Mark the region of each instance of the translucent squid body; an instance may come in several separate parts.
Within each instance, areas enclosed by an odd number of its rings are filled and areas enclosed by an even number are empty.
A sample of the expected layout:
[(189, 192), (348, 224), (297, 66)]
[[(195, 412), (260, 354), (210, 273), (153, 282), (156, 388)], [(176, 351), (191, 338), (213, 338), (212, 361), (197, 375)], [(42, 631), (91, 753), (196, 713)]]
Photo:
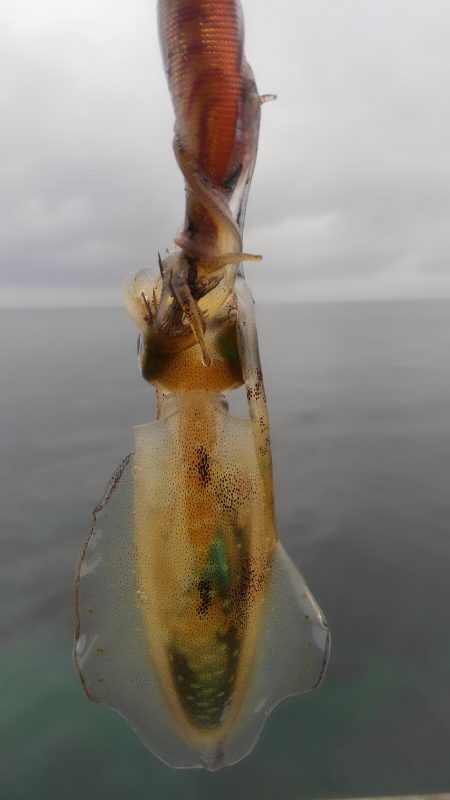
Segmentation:
[[(243, 253), (242, 232), (247, 197), (256, 155), (261, 103), (250, 68), (243, 55), (243, 27), (239, 0), (159, 0), (159, 19), (163, 56), (176, 116), (174, 150), (186, 183), (186, 214), (183, 228), (175, 240), (177, 249), (159, 261), (159, 273), (143, 270), (127, 279), (127, 305), (140, 331), (139, 356), (143, 377), (157, 388), (157, 421), (135, 428), (135, 452), (120, 465), (94, 515), (93, 529), (82, 551), (77, 569), (75, 663), (88, 698), (108, 704), (126, 717), (147, 746), (170, 766), (218, 769), (242, 759), (253, 747), (270, 710), (284, 697), (318, 687), (325, 672), (329, 646), (328, 625), (301, 576), (279, 542), (275, 526), (268, 417), (251, 294), (244, 280), (241, 261), (258, 257)], [(249, 419), (230, 417), (224, 393), (244, 384), (247, 390)]]

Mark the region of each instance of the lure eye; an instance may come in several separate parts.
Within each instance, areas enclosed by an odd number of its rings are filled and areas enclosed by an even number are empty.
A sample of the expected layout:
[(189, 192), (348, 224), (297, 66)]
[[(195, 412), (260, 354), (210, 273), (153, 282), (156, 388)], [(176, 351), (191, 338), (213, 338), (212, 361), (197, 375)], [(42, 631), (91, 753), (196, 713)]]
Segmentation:
[(223, 187), (226, 191), (231, 192), (234, 190), (241, 174), (243, 166), (240, 162), (235, 168), (229, 177), (224, 181)]

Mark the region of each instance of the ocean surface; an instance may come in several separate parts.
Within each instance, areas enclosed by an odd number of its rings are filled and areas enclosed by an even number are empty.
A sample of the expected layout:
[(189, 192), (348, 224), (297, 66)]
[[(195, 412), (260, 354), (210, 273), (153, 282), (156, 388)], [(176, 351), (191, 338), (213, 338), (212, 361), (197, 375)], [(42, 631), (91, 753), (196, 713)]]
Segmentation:
[[(0, 798), (9, 800), (277, 800), (450, 790), (450, 305), (449, 301), (260, 307), (256, 310), (272, 428), (278, 529), (285, 546), (299, 566), (332, 627), (333, 641), (329, 670), (323, 688), (306, 696), (283, 701), (272, 714), (253, 753), (239, 764), (216, 774), (171, 770), (146, 750), (120, 715), (86, 700), (72, 666), (72, 584), (76, 556), (89, 530), (92, 511), (117, 465), (132, 448), (132, 426), (154, 418), (153, 392), (139, 377), (135, 356), (135, 331), (124, 310), (22, 311), (0, 312), (1, 557), (0, 562)], [(235, 412), (244, 411), (243, 396), (238, 392), (230, 405)]]

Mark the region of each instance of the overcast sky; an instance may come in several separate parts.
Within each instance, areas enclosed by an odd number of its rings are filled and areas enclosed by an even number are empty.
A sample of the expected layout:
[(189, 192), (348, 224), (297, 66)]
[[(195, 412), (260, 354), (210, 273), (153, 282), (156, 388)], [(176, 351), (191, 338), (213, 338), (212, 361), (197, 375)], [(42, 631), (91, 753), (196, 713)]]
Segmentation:
[[(450, 1), (442, 0), (243, 0), (246, 29), (246, 51), (261, 93), (277, 92), (279, 100), (263, 107), (259, 155), (248, 208), (244, 249), (265, 255), (261, 264), (247, 264), (246, 274), (257, 300), (337, 300), (450, 296)], [(157, 251), (169, 246), (183, 219), (183, 186), (171, 149), (173, 115), (160, 56), (156, 25), (156, 0), (0, 0), (0, 306), (120, 303), (123, 279), (130, 270), (155, 264)]]

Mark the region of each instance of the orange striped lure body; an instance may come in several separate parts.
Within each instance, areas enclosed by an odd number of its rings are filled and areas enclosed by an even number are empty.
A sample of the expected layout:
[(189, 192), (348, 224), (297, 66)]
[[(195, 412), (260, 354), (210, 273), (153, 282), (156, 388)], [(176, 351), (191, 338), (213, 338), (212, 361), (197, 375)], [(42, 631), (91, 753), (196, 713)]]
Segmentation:
[(241, 8), (235, 0), (195, 0), (177, 0), (169, 2), (159, 2), (160, 30), (163, 56), (176, 116), (176, 135), (198, 165), (198, 169), (218, 187), (232, 190), (237, 179), (242, 156), (242, 129), (238, 130), (244, 115), (246, 83), (251, 75), (243, 54), (243, 37)]
[[(143, 377), (157, 389), (157, 420), (135, 428), (135, 452), (120, 465), (95, 513), (91, 533), (80, 555), (76, 583), (76, 628), (75, 663), (88, 698), (106, 703), (126, 716), (146, 745), (170, 766), (217, 769), (240, 760), (253, 748), (269, 711), (285, 696), (302, 693), (321, 684), (328, 658), (329, 638), (327, 623), (301, 576), (278, 540), (275, 521), (269, 422), (251, 295), (238, 264), (242, 259), (242, 232), (247, 194), (256, 155), (261, 100), (243, 53), (243, 24), (238, 0), (159, 0), (159, 14), (162, 50), (176, 116), (174, 150), (186, 182), (186, 219), (175, 250), (159, 263), (160, 273), (144, 269), (127, 279), (127, 305), (140, 331), (139, 357)], [(229, 416), (225, 393), (245, 384), (249, 414), (247, 420)]]
[[(243, 22), (240, 4), (234, 0), (195, 0), (178, 0), (171, 2), (159, 0), (160, 31), (164, 62), (176, 116), (174, 148), (181, 163), (190, 162), (194, 170), (184, 169), (188, 189), (186, 221), (184, 235), (179, 240), (189, 254), (194, 242), (210, 237), (211, 250), (220, 232), (220, 226), (211, 214), (211, 200), (203, 203), (197, 188), (197, 182), (192, 180), (192, 171), (221, 197), (228, 204), (233, 195), (239, 194), (251, 174), (255, 158), (260, 116), (260, 102), (251, 69), (245, 59), (243, 49)], [(236, 247), (240, 248), (240, 239), (235, 232)], [(236, 217), (241, 216), (238, 203)]]

